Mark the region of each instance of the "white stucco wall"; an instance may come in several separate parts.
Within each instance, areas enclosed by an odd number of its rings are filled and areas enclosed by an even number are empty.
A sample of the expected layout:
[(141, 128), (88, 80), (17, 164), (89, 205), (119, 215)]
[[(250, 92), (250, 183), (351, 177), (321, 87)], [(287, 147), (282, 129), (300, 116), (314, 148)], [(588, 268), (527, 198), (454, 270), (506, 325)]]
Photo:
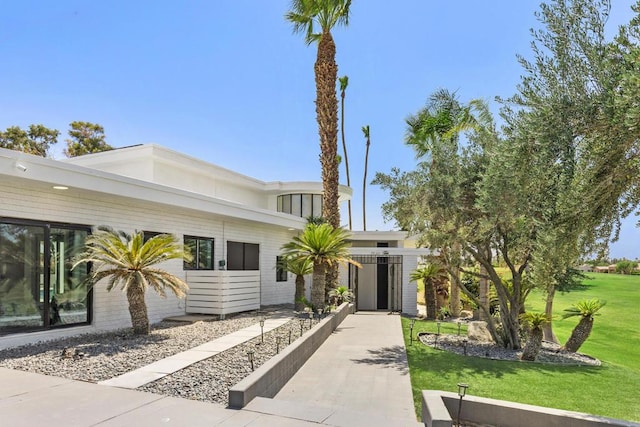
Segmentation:
[[(219, 260), (226, 256), (226, 240), (254, 243), (260, 244), (261, 300), (262, 305), (293, 303), (294, 287), (294, 278), (290, 276), (288, 282), (276, 282), (275, 262), (281, 245), (290, 240), (295, 233), (284, 228), (246, 221), (231, 221), (205, 213), (127, 198), (75, 189), (64, 191), (55, 191), (49, 186), (33, 184), (27, 181), (15, 181), (10, 184), (4, 179), (0, 184), (0, 216), (15, 218), (89, 225), (107, 225), (129, 232), (142, 230), (172, 233), (182, 239), (184, 234), (206, 237), (213, 237), (215, 241), (214, 257), (216, 270)], [(94, 288), (93, 311), (93, 323), (89, 329), (104, 330), (131, 326), (125, 294), (117, 290), (107, 293), (104, 286), (98, 285)], [(170, 295), (164, 300), (151, 291), (147, 295), (150, 321), (156, 322), (167, 316), (184, 314), (185, 301)], [(161, 266), (173, 274), (184, 279), (184, 273), (181, 260), (173, 260)], [(46, 332), (47, 336), (68, 334), (70, 330)], [(43, 334), (21, 334), (33, 338)]]

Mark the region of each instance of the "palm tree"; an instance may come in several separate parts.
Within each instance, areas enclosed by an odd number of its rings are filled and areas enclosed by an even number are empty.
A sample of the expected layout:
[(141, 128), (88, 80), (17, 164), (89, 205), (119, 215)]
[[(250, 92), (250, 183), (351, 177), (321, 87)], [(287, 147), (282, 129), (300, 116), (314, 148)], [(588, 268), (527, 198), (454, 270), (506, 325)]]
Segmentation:
[(436, 288), (445, 283), (448, 279), (447, 272), (439, 263), (431, 262), (413, 271), (410, 276), (410, 281), (415, 281), (422, 280), (424, 286), (425, 298), (427, 313), (427, 319), (435, 320), (437, 316)]
[(337, 157), (337, 119), (338, 107), (336, 95), (337, 65), (335, 61), (336, 48), (331, 31), (337, 25), (348, 26), (351, 0), (292, 0), (291, 9), (284, 17), (293, 24), (294, 33), (304, 32), (307, 45), (318, 41), (317, 57), (314, 68), (316, 87), (316, 113), (319, 130), (323, 188), (323, 216), (334, 228), (338, 228), (340, 224), (340, 218), (338, 202), (338, 179), (339, 175)]
[(295, 296), (294, 298), (296, 311), (302, 311), (305, 307), (304, 301), (305, 293), (305, 280), (304, 276), (313, 273), (313, 263), (311, 259), (304, 257), (286, 256), (282, 258), (282, 263), (281, 267), (285, 270), (295, 275)]
[(341, 263), (350, 263), (359, 267), (361, 265), (351, 259), (348, 251), (347, 232), (341, 228), (334, 228), (329, 224), (324, 223), (320, 225), (309, 223), (299, 236), (294, 237), (292, 241), (282, 246), (284, 257), (305, 258), (313, 262), (313, 272), (311, 298), (311, 302), (315, 309), (324, 308), (325, 302), (325, 281), (326, 269)]
[(96, 232), (87, 237), (84, 252), (78, 256), (73, 268), (83, 263), (92, 263), (92, 269), (87, 278), (89, 284), (94, 285), (103, 279), (108, 279), (107, 292), (118, 286), (126, 293), (134, 334), (150, 334), (150, 328), (145, 299), (145, 293), (150, 286), (161, 296), (166, 297), (165, 288), (170, 289), (178, 298), (185, 297), (188, 286), (184, 281), (163, 270), (153, 267), (159, 263), (173, 259), (191, 258), (190, 253), (185, 253), (182, 245), (178, 243), (174, 236), (167, 234), (156, 235), (145, 242), (143, 232), (137, 232), (132, 236), (121, 231), (117, 232), (107, 227), (99, 227)]
[[(339, 82), (341, 95), (341, 137), (342, 141), (343, 153), (345, 161), (345, 167), (347, 183), (347, 186), (351, 187), (350, 180), (349, 164), (348, 162), (347, 149), (345, 140), (344, 123), (344, 105), (346, 89), (348, 86), (348, 76), (344, 76), (339, 78)], [(348, 206), (349, 230), (352, 230), (352, 220), (351, 201), (349, 198)]]
[(543, 334), (543, 326), (550, 322), (550, 318), (545, 313), (537, 312), (526, 312), (520, 316), (521, 321), (527, 328), (527, 340), (522, 352), (521, 360), (532, 361), (534, 362), (542, 346)]
[(344, 286), (339, 286), (331, 291), (329, 294), (330, 300), (338, 306), (345, 302), (352, 302), (355, 296), (353, 292), (348, 287)]
[(582, 316), (579, 322), (573, 330), (569, 338), (563, 348), (568, 351), (573, 352), (577, 352), (578, 350), (590, 335), (593, 326), (594, 316), (599, 315), (598, 311), (607, 303), (598, 299), (592, 299), (590, 300), (583, 300), (579, 301), (574, 305), (568, 309), (564, 309), (565, 313), (562, 317), (564, 319), (575, 316)]
[(364, 170), (363, 187), (363, 231), (366, 231), (366, 186), (368, 163), (368, 159), (370, 143), (370, 129), (369, 125), (367, 125), (362, 127), (362, 131), (366, 140), (366, 149)]

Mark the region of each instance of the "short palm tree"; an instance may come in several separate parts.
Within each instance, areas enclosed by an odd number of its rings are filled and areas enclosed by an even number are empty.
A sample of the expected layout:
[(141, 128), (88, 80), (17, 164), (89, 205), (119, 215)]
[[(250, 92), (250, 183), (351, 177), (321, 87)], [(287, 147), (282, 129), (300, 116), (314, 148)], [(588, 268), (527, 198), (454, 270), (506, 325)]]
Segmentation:
[(333, 290), (328, 294), (332, 302), (333, 303), (338, 306), (345, 302), (352, 302), (355, 296), (353, 292), (348, 287), (344, 286), (339, 286)]
[(527, 327), (527, 340), (522, 353), (521, 359), (528, 361), (535, 361), (536, 358), (542, 346), (543, 334), (543, 328), (550, 320), (545, 313), (537, 312), (526, 312), (520, 316), (523, 325)]
[(305, 307), (304, 301), (305, 295), (305, 280), (304, 276), (313, 273), (313, 261), (307, 257), (286, 256), (282, 258), (282, 263), (281, 267), (285, 270), (295, 275), (295, 295), (294, 299), (295, 303), (295, 311), (303, 311)]
[(415, 281), (422, 280), (424, 285), (425, 293), (425, 298), (427, 313), (427, 319), (435, 320), (437, 316), (437, 300), (436, 290), (438, 286), (445, 283), (448, 279), (447, 272), (440, 264), (433, 262), (432, 263), (428, 263), (412, 272), (410, 276), (410, 281)]
[(323, 215), (334, 228), (338, 228), (340, 224), (340, 217), (338, 201), (338, 191), (339, 177), (337, 155), (337, 140), (338, 106), (336, 94), (337, 66), (335, 61), (336, 51), (336, 46), (331, 33), (332, 29), (339, 25), (347, 26), (349, 22), (349, 11), (352, 0), (291, 0), (291, 10), (284, 17), (293, 24), (294, 33), (304, 33), (306, 44), (318, 43), (316, 62), (314, 68), (316, 87), (316, 111), (320, 140), (320, 157), (322, 169), (323, 193)]
[(563, 348), (568, 351), (573, 352), (577, 352), (578, 350), (590, 335), (593, 325), (594, 317), (601, 314), (597, 312), (607, 303), (598, 299), (592, 299), (590, 300), (583, 300), (579, 301), (574, 305), (568, 309), (563, 310), (565, 311), (562, 317), (564, 319), (576, 316), (580, 316), (581, 317), (579, 322), (573, 330), (569, 338)]
[(309, 223), (299, 236), (294, 237), (292, 241), (282, 246), (284, 257), (305, 258), (313, 263), (311, 302), (316, 309), (325, 307), (325, 282), (326, 268), (342, 263), (350, 263), (360, 268), (360, 264), (352, 260), (347, 249), (349, 244), (346, 242), (347, 232), (341, 228), (333, 228), (329, 223), (317, 224)]
[(74, 268), (83, 263), (92, 263), (92, 269), (86, 280), (93, 286), (103, 279), (108, 279), (107, 292), (119, 285), (127, 297), (134, 334), (150, 334), (150, 328), (145, 299), (145, 293), (150, 286), (161, 296), (166, 297), (165, 288), (170, 289), (178, 298), (185, 297), (188, 286), (184, 281), (165, 271), (154, 266), (162, 262), (172, 259), (190, 258), (190, 254), (184, 252), (183, 245), (179, 244), (174, 236), (167, 234), (156, 235), (145, 242), (143, 232), (137, 232), (131, 236), (121, 231), (117, 232), (107, 227), (100, 227), (86, 239), (85, 249), (75, 262)]

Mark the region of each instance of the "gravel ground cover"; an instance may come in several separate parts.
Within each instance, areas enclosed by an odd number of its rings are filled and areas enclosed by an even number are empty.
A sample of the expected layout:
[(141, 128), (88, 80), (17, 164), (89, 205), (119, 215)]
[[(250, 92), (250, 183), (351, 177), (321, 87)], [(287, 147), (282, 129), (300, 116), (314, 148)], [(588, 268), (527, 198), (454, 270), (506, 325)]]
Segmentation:
[[(290, 337), (292, 343), (301, 335), (300, 323), (296, 318), (278, 328), (264, 334), (264, 342), (258, 337), (205, 360), (200, 362), (139, 388), (140, 390), (164, 395), (218, 403), (226, 406), (228, 402), (228, 389), (252, 373), (252, 369), (247, 352), (253, 352), (254, 357), (253, 368), (256, 369), (288, 345)], [(304, 321), (303, 333), (309, 333), (309, 321)], [(278, 338), (280, 343), (278, 347)]]
[(8, 368), (90, 382), (97, 382), (112, 378), (244, 328), (258, 323), (262, 315), (253, 312), (218, 321), (201, 321), (191, 324), (164, 321), (153, 325), (151, 334), (147, 336), (136, 336), (128, 329), (96, 334), (88, 334), (12, 348), (0, 351), (0, 366)]
[[(501, 360), (519, 360), (523, 350), (512, 350), (497, 346), (492, 343), (485, 343), (473, 341), (469, 341), (465, 344), (466, 336), (460, 336), (448, 334), (423, 333), (419, 333), (419, 340), (424, 344), (439, 349), (463, 355)], [(559, 345), (549, 342), (543, 342), (543, 346), (535, 362), (568, 365), (576, 365), (601, 366), (600, 360), (580, 353), (573, 353), (562, 350)]]

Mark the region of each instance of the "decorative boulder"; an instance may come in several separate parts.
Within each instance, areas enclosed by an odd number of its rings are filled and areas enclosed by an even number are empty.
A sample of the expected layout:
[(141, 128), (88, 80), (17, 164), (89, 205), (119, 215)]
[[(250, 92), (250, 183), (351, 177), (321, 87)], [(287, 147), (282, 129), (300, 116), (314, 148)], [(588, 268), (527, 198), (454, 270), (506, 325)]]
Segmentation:
[(473, 316), (473, 312), (470, 310), (461, 310), (460, 314), (460, 318), (472, 318)]
[(493, 342), (491, 335), (488, 330), (486, 321), (473, 321), (468, 324), (467, 333), (469, 341), (488, 342)]

